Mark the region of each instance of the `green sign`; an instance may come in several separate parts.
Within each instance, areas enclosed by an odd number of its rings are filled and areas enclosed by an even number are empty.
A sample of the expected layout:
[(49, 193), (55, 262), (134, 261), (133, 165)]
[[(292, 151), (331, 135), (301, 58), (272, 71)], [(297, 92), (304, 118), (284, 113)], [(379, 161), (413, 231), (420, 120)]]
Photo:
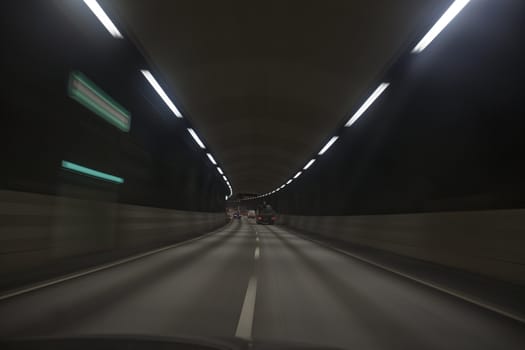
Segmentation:
[(130, 128), (131, 118), (130, 112), (128, 111), (105, 93), (84, 75), (82, 73), (75, 71), (70, 74), (68, 89), (69, 96), (77, 101), (111, 124), (123, 131), (128, 132)]
[(62, 167), (67, 170), (99, 179), (120, 184), (124, 183), (124, 179), (110, 174), (105, 173), (92, 169), (82, 166), (68, 161), (62, 160)]

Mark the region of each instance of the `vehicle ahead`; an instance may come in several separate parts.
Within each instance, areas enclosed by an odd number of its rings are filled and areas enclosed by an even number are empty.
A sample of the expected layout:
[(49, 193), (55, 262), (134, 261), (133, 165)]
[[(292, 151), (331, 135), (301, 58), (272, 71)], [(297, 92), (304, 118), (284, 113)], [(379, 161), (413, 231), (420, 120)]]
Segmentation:
[(256, 214), (255, 210), (248, 210), (247, 217), (250, 218), (256, 218)]
[(232, 218), (235, 219), (241, 219), (241, 214), (237, 211), (233, 213)]
[(259, 208), (256, 218), (256, 223), (259, 224), (274, 224), (276, 219), (276, 213), (269, 205), (264, 208), (260, 209)]

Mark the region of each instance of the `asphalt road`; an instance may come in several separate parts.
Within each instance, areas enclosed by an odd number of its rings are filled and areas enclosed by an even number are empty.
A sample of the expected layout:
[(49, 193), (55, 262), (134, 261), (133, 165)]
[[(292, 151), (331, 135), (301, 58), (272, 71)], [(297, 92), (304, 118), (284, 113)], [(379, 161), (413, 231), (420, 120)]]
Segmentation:
[(123, 334), (148, 335), (221, 336), (297, 342), (354, 349), (525, 349), (525, 328), (522, 324), (410, 280), (380, 269), (298, 237), (282, 227), (253, 225), (244, 221), (234, 223), (213, 234), (187, 244), (101, 271), (0, 301), (0, 336)]

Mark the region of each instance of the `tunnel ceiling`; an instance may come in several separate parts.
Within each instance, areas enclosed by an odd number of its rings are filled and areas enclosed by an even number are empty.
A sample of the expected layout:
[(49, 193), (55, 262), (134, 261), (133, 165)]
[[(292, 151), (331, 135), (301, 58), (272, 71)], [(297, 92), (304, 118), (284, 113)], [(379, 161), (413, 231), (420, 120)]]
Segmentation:
[(151, 0), (145, 1), (113, 0), (100, 3), (112, 13), (141, 48), (168, 86), (168, 90), (222, 165), (236, 192), (266, 192), (281, 184), (302, 167), (313, 153), (317, 152), (338, 125), (356, 108), (380, 77), (383, 71), (441, 12), (450, 0), (318, 1), (199, 1)]

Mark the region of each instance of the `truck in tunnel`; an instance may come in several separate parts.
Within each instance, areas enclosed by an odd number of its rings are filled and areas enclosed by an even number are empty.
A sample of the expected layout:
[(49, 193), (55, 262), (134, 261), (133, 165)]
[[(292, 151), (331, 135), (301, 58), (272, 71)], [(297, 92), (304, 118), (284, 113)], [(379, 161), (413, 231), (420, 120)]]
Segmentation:
[(0, 200), (0, 349), (372, 349), (525, 349), (525, 0), (280, 1), (102, 0), (5, 0), (1, 11), (2, 69)]

